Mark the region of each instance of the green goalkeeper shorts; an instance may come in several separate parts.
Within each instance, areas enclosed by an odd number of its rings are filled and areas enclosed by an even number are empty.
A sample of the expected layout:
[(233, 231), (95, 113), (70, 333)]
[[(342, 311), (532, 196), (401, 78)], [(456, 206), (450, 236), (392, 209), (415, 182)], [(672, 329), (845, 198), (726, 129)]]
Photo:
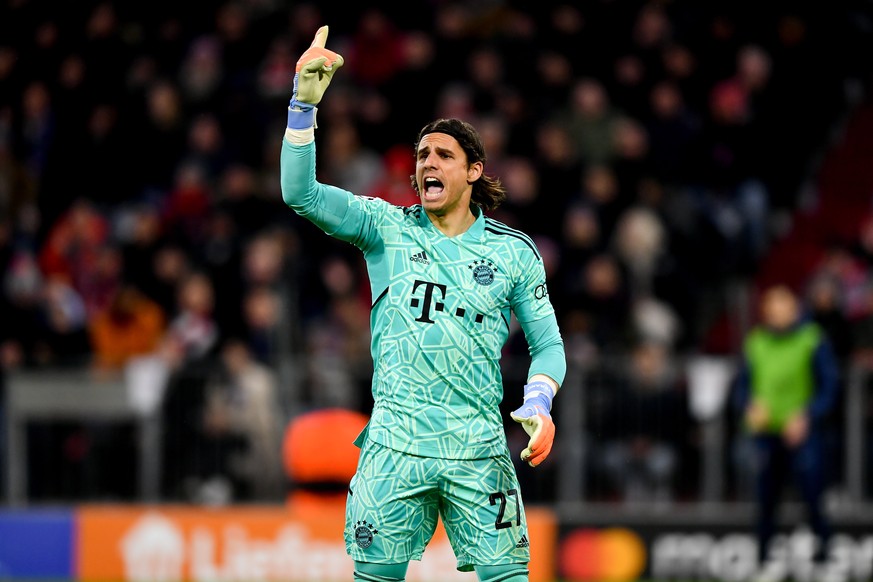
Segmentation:
[(441, 518), (461, 571), (471, 571), (475, 565), (527, 564), (530, 558), (527, 527), (518, 481), (508, 452), (497, 457), (469, 460), (455, 460), (408, 455), (368, 440), (361, 451), (356, 472), (351, 481), (347, 499), (344, 538), (348, 554), (356, 561), (375, 563), (404, 563), (410, 560), (420, 560)]

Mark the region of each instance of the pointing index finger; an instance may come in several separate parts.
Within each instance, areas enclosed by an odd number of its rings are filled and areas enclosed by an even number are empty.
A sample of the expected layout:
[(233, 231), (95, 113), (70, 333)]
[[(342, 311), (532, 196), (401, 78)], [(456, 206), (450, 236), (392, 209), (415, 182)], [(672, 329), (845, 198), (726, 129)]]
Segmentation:
[(325, 47), (329, 29), (327, 25), (323, 25), (318, 29), (312, 42), (311, 47), (318, 47), (323, 48)]

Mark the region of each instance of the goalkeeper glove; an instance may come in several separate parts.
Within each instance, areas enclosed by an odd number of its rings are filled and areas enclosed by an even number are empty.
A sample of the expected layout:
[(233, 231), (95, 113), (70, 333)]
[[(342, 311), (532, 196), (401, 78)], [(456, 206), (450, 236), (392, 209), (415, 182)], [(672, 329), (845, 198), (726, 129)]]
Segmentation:
[(326, 49), (325, 45), (328, 34), (328, 25), (319, 28), (310, 47), (301, 55), (297, 62), (293, 86), (293, 93), (289, 104), (288, 127), (292, 129), (307, 129), (315, 125), (315, 107), (321, 100), (325, 91), (330, 83), (333, 75), (344, 63), (343, 57), (337, 53)]
[(510, 413), (512, 419), (520, 423), (530, 437), (528, 445), (521, 453), (521, 459), (527, 462), (532, 467), (536, 467), (544, 461), (551, 451), (555, 434), (555, 426), (550, 414), (550, 410), (555, 393), (555, 389), (548, 383), (544, 381), (535, 381), (524, 385), (524, 402), (521, 407)]

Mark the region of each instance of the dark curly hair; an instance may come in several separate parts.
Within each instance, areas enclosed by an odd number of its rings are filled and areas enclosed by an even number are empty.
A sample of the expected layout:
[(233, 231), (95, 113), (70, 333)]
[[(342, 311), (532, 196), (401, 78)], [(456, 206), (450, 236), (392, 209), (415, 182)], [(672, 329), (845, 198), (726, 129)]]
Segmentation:
[[(447, 119), (443, 118), (431, 122), (421, 129), (414, 145), (414, 152), (418, 150), (419, 143), (424, 136), (431, 133), (441, 133), (454, 137), (467, 156), (468, 165), (477, 162), (486, 162), (486, 156), (485, 149), (478, 131), (470, 124), (462, 120), (453, 118)], [(483, 210), (493, 210), (499, 207), (506, 199), (506, 192), (500, 180), (483, 172), (479, 179), (472, 184), (471, 204), (475, 204)], [(412, 185), (416, 192), (420, 194), (419, 188), (415, 175), (410, 175)]]

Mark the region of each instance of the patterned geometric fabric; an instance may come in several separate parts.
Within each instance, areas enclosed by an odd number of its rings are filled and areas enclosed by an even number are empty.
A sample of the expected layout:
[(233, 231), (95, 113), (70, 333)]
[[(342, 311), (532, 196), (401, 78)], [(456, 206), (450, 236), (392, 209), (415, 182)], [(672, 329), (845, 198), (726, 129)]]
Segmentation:
[(374, 303), (371, 315), (374, 407), (368, 437), (393, 449), (417, 455), (454, 459), (476, 459), (502, 454), (505, 448), (504, 424), (498, 412), (503, 390), (500, 362), (501, 350), (508, 337), (512, 309), (520, 322), (534, 321), (555, 314), (546, 294), (544, 264), (531, 238), (479, 213), (471, 229), (457, 237), (447, 237), (433, 226), (420, 206), (398, 207), (381, 200), (349, 194), (349, 208), (338, 232), (364, 250)]
[(458, 570), (469, 571), (475, 565), (526, 564), (530, 559), (527, 527), (519, 488), (508, 452), (493, 459), (463, 460), (437, 459), (400, 453), (370, 441), (361, 452), (359, 468), (351, 483), (346, 508), (345, 540), (347, 551), (354, 560), (372, 563), (403, 563), (413, 559), (419, 561), (436, 527), (439, 514), (458, 561)]

